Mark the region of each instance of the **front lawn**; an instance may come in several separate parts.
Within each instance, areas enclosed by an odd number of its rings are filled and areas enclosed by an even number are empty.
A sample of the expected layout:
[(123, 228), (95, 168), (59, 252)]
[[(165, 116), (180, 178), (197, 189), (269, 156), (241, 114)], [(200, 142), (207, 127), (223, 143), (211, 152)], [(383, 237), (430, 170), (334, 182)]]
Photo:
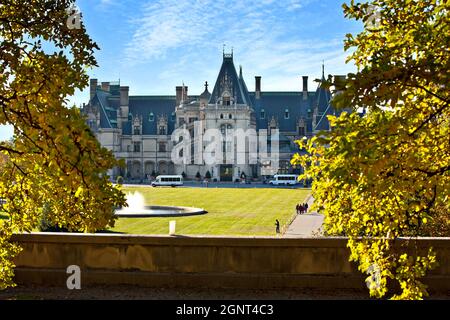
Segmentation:
[(124, 187), (124, 192), (140, 192), (144, 195), (147, 205), (187, 206), (203, 208), (209, 212), (205, 215), (169, 218), (119, 218), (111, 231), (138, 234), (168, 234), (169, 220), (176, 220), (176, 234), (181, 235), (229, 235), (252, 236), (275, 236), (275, 219), (279, 220), (282, 227), (290, 222), (295, 213), (295, 205), (305, 201), (311, 190), (304, 189), (246, 188), (162, 188), (140, 187)]

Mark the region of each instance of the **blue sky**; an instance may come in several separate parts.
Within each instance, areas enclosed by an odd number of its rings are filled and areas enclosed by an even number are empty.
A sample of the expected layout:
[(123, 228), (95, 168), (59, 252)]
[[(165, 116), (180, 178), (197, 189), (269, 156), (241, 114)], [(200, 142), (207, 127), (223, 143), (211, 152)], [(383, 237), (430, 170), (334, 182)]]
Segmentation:
[[(236, 67), (242, 64), (244, 77), (250, 91), (254, 90), (254, 75), (262, 76), (262, 91), (292, 91), (301, 89), (301, 75), (308, 75), (310, 90), (316, 86), (313, 80), (320, 77), (322, 60), (324, 60), (326, 74), (345, 74), (354, 70), (353, 64), (345, 64), (346, 54), (343, 50), (343, 40), (346, 33), (358, 33), (362, 28), (359, 23), (345, 19), (342, 10), (343, 0), (199, 0), (78, 0), (77, 4), (83, 14), (83, 20), (90, 35), (101, 49), (96, 54), (99, 67), (88, 71), (89, 75), (102, 81), (116, 81), (120, 79), (122, 85), (130, 86), (130, 95), (171, 95), (175, 93), (175, 86), (183, 84), (188, 85), (190, 94), (201, 94), (205, 80), (213, 85), (221, 65), (223, 45), (226, 44), (226, 51), (234, 50), (234, 60)], [(70, 101), (78, 105), (88, 102), (88, 89), (77, 93)], [(0, 139), (11, 135), (11, 129), (0, 127)]]

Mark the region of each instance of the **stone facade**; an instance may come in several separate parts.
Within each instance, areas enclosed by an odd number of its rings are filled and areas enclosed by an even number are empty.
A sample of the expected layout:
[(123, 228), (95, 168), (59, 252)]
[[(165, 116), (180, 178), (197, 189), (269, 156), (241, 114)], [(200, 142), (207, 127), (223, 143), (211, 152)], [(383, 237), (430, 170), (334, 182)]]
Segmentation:
[[(118, 159), (124, 159), (126, 168), (116, 168), (109, 173), (114, 180), (119, 175), (129, 180), (144, 180), (159, 174), (184, 174), (189, 178), (194, 178), (199, 174), (204, 178), (208, 171), (212, 178), (218, 181), (234, 181), (244, 176), (258, 178), (265, 175), (277, 173), (299, 173), (300, 169), (292, 167), (289, 162), (293, 154), (299, 151), (294, 141), (300, 138), (312, 136), (321, 130), (329, 130), (329, 125), (325, 115), (335, 113), (330, 104), (331, 92), (319, 86), (316, 91), (308, 91), (308, 77), (303, 76), (303, 88), (297, 92), (265, 92), (261, 90), (261, 77), (255, 77), (255, 92), (249, 92), (245, 83), (241, 67), (238, 75), (233, 60), (233, 54), (223, 54), (223, 62), (211, 94), (206, 81), (204, 92), (200, 95), (189, 95), (187, 85), (177, 86), (175, 96), (129, 96), (129, 88), (118, 83), (104, 82), (99, 85), (97, 79), (90, 79), (90, 102), (82, 107), (87, 118), (87, 122), (103, 146), (111, 150)], [(245, 133), (254, 132), (258, 135), (266, 131), (269, 138), (276, 129), (280, 134), (277, 140), (279, 147), (279, 166), (272, 172), (265, 171), (266, 164), (264, 158), (259, 158), (257, 162), (251, 160), (252, 154), (248, 148), (241, 149), (233, 139), (227, 139), (240, 130)], [(205, 133), (212, 129), (218, 130), (222, 136), (221, 147), (224, 157), (218, 162), (211, 164), (203, 158), (203, 151), (208, 146), (195, 133)], [(172, 138), (175, 130), (182, 130), (189, 133), (191, 139)], [(185, 157), (183, 164), (174, 160), (174, 156)], [(232, 161), (240, 158), (245, 160), (240, 162)]]

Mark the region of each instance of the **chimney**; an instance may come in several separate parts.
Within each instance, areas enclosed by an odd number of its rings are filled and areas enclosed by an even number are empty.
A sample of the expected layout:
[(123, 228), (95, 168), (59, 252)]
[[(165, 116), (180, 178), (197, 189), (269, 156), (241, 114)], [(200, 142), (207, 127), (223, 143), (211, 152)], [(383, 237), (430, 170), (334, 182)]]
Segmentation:
[(120, 86), (120, 112), (122, 117), (127, 119), (128, 118), (129, 108), (129, 87), (127, 86)]
[(101, 85), (101, 89), (104, 91), (109, 92), (110, 88), (110, 83), (108, 82), (102, 82)]
[(255, 95), (256, 99), (260, 99), (261, 93), (261, 76), (255, 76)]
[(182, 101), (186, 102), (188, 97), (188, 87), (186, 86), (176, 86), (176, 104), (177, 106), (181, 104)]
[(98, 81), (97, 79), (90, 79), (90, 99), (92, 99), (95, 95), (97, 87)]
[(183, 88), (183, 101), (187, 102), (188, 100), (188, 87), (183, 85), (182, 90)]
[(180, 105), (182, 98), (182, 87), (180, 86), (176, 86), (176, 104), (177, 106)]
[(304, 76), (302, 77), (303, 79), (303, 100), (307, 100), (308, 98), (308, 76)]
[(127, 86), (121, 86), (120, 89), (120, 105), (123, 106), (128, 106), (129, 104), (129, 87)]

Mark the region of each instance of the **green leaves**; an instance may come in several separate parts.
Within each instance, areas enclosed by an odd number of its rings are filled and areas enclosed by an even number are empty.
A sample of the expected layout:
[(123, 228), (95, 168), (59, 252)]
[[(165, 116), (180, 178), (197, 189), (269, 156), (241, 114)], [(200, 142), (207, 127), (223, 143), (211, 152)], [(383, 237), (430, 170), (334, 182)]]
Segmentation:
[[(362, 272), (367, 272), (370, 266), (376, 265), (380, 272), (379, 286), (371, 286), (370, 293), (377, 298), (387, 295), (387, 279), (397, 280), (402, 290), (393, 298), (410, 299), (422, 298), (427, 292), (419, 280), (426, 271), (436, 266), (434, 252), (423, 253), (413, 252), (407, 248), (392, 248), (391, 241), (398, 237), (437, 236), (450, 236), (450, 205), (447, 198), (450, 193), (450, 140), (449, 73), (441, 70), (449, 70), (450, 25), (448, 21), (449, 3), (440, 1), (408, 1), (384, 0), (361, 4), (344, 5), (346, 17), (366, 21), (368, 17), (367, 5), (375, 5), (379, 10), (380, 23), (376, 28), (367, 28), (357, 36), (347, 35), (346, 49), (353, 49), (350, 58), (358, 66), (359, 73), (348, 75), (346, 83), (332, 100), (338, 111), (350, 107), (354, 112), (350, 114), (344, 112), (336, 117), (328, 117), (333, 130), (302, 144), (310, 155), (293, 157), (293, 162), (306, 168), (305, 177), (314, 178), (313, 191), (317, 206), (325, 215), (326, 230), (330, 234), (348, 235), (353, 260), (358, 261)], [(363, 105), (368, 111), (363, 117), (355, 113)]]

